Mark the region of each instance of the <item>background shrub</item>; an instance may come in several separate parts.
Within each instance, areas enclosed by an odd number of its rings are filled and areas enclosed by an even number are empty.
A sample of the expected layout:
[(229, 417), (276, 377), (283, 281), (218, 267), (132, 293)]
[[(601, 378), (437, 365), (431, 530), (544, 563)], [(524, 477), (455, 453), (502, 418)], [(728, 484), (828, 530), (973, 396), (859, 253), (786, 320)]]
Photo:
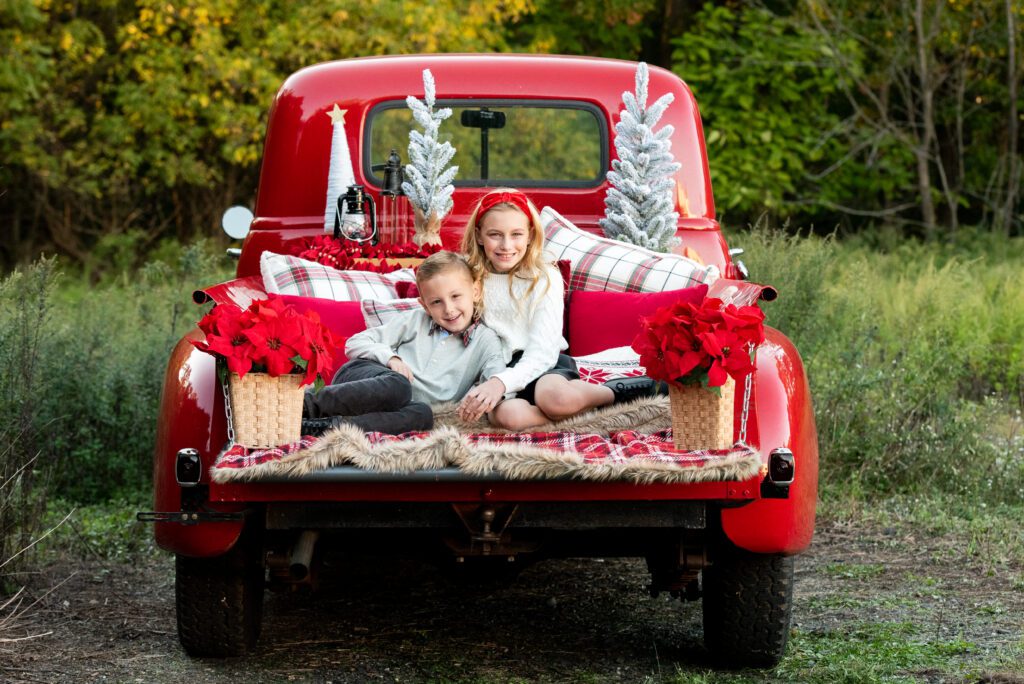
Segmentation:
[(1020, 500), (1024, 474), (1024, 456), (1007, 436), (1007, 425), (1019, 426), (1024, 368), (1024, 292), (1015, 255), (1021, 246), (1014, 241), (967, 260), (952, 256), (946, 247), (910, 243), (893, 252), (881, 252), (864, 244), (847, 244), (815, 237), (799, 238), (764, 228), (737, 237), (731, 242), (745, 246), (753, 280), (775, 284), (781, 292), (778, 301), (765, 305), (768, 322), (789, 335), (803, 356), (811, 385), (821, 449), (823, 485), (861, 495), (945, 491)]
[(194, 325), (202, 311), (191, 302), (191, 291), (203, 284), (230, 279), (233, 265), (214, 253), (204, 241), (182, 248), (164, 247), (161, 260), (153, 261), (140, 269), (111, 272), (97, 284), (90, 284), (85, 274), (67, 277), (61, 289), (50, 297), (51, 319), (39, 359), (38, 374), (45, 379), (45, 390), (33, 393), (34, 426), (46, 432), (45, 460), (52, 465), (53, 493), (77, 503), (92, 503), (116, 497), (135, 496), (149, 486), (159, 396), (170, 351), (181, 335)]

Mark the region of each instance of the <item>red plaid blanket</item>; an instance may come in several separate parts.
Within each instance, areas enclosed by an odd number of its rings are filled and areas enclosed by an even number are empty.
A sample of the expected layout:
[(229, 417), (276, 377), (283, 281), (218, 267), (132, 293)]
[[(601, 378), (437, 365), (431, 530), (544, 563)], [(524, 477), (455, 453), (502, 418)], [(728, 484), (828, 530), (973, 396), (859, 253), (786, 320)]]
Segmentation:
[[(492, 434), (487, 432), (464, 435), (472, 444), (492, 446), (520, 445), (579, 454), (587, 464), (606, 463), (623, 463), (629, 461), (644, 460), (676, 465), (681, 468), (702, 467), (718, 459), (745, 453), (753, 455), (754, 451), (748, 447), (738, 446), (721, 450), (679, 451), (673, 447), (671, 428), (650, 434), (644, 434), (629, 430), (614, 432), (607, 438), (599, 435), (564, 432)], [(221, 453), (213, 466), (213, 470), (238, 470), (275, 461), (308, 448), (318, 441), (316, 437), (306, 436), (293, 443), (269, 449), (250, 449), (236, 444)], [(370, 447), (401, 441), (427, 437), (428, 432), (411, 432), (396, 436), (375, 432), (365, 434)]]

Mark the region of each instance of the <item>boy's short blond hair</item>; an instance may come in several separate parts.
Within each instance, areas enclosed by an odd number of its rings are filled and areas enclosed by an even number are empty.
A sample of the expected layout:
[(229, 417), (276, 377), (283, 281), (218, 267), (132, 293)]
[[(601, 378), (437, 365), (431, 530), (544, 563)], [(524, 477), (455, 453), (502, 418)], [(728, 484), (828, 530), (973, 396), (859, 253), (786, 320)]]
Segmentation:
[(416, 273), (416, 281), (418, 286), (443, 272), (455, 269), (465, 272), (471, 281), (475, 281), (474, 273), (466, 258), (459, 254), (451, 251), (443, 250), (435, 253), (426, 258), (418, 267)]

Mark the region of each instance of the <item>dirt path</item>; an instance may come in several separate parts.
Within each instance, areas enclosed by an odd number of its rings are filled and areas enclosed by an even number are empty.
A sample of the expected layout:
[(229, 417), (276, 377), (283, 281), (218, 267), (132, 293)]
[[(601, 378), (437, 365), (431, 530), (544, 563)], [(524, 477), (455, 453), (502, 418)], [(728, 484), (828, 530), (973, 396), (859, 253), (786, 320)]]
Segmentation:
[[(453, 586), (430, 567), (409, 562), (384, 566), (366, 559), (331, 569), (320, 592), (312, 596), (267, 595), (260, 648), (251, 658), (220, 661), (188, 659), (179, 647), (175, 633), (173, 564), (167, 555), (133, 565), (82, 561), (57, 564), (36, 581), (43, 587), (67, 580), (39, 603), (13, 636), (51, 632), (39, 638), (0, 644), (0, 680), (34, 682), (155, 682), (574, 681), (735, 681), (734, 675), (710, 673), (701, 644), (700, 603), (688, 604), (646, 594), (647, 575), (642, 560), (553, 561), (527, 569), (514, 585), (491, 591), (472, 591)], [(961, 539), (952, 536), (918, 539), (909, 530), (821, 522), (812, 549), (799, 560), (794, 625), (788, 656), (774, 673), (745, 672), (743, 679), (779, 681), (832, 681), (840, 676), (866, 681), (897, 674), (925, 681), (1024, 681), (1024, 567), (966, 552)]]

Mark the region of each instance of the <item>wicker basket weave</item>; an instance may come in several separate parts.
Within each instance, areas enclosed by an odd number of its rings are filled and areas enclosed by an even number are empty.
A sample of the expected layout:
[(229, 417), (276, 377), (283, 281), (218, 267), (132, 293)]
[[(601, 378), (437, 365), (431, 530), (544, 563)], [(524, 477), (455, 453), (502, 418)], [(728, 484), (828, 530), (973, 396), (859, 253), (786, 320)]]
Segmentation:
[(670, 399), (674, 448), (681, 450), (723, 449), (733, 445), (735, 381), (730, 377), (722, 387), (720, 397), (708, 390), (700, 387), (670, 385)]
[(231, 407), (231, 417), (236, 443), (249, 448), (268, 448), (297, 441), (300, 437), (304, 392), (300, 385), (303, 376), (299, 374), (289, 374), (273, 377), (265, 373), (249, 372), (241, 379), (235, 372), (230, 375), (229, 387)]

